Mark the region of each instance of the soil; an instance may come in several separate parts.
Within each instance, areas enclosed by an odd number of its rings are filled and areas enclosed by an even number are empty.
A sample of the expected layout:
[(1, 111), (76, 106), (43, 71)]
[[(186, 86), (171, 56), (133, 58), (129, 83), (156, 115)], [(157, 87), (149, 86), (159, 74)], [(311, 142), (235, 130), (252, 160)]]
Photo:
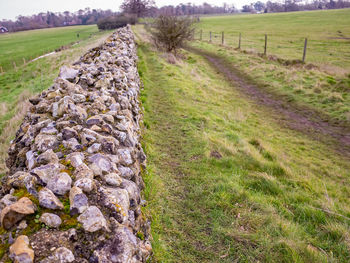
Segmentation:
[[(224, 58), (212, 53), (191, 47), (186, 48), (191, 52), (195, 53), (204, 57), (212, 67), (225, 76), (226, 79), (230, 82), (243, 94), (260, 106), (263, 106), (273, 110), (278, 120), (282, 125), (306, 134), (314, 139), (330, 144), (336, 151), (349, 157), (350, 157), (350, 125), (347, 123), (337, 123), (313, 109), (308, 108), (305, 106), (296, 105), (295, 103), (288, 101), (283, 97), (279, 95), (269, 93), (267, 90), (252, 82), (249, 76), (245, 76), (240, 70), (229, 62)], [(329, 139), (333, 139), (331, 143)]]

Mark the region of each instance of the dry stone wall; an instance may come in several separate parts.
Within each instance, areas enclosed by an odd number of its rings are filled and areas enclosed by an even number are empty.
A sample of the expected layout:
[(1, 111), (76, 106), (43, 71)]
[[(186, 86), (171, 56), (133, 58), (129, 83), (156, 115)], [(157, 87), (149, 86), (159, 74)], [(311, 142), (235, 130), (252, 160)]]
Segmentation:
[(5, 254), (0, 261), (27, 262), (109, 262), (128, 263), (145, 262), (151, 251), (149, 240), (149, 224), (142, 215), (141, 208), (145, 201), (141, 199), (140, 190), (144, 187), (140, 172), (145, 163), (145, 157), (140, 144), (140, 129), (141, 113), (138, 98), (140, 90), (140, 82), (136, 65), (137, 57), (133, 34), (129, 26), (118, 30), (107, 39), (104, 44), (91, 50), (72, 66), (61, 68), (59, 76), (54, 82), (53, 86), (31, 100), (32, 105), (10, 146), (7, 164), (10, 173), (2, 179), (0, 198), (1, 248)]

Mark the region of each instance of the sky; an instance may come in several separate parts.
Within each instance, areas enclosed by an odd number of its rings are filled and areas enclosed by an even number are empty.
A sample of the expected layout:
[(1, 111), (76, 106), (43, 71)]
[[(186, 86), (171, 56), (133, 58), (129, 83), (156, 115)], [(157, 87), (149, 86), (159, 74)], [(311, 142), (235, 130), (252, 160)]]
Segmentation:
[[(73, 12), (89, 7), (92, 9), (104, 9), (102, 10), (110, 9), (113, 11), (119, 11), (119, 7), (123, 0), (0, 0), (0, 20), (5, 19), (10, 19), (14, 20), (17, 16), (22, 15), (26, 16), (49, 11), (55, 12), (59, 12), (68, 11)], [(222, 6), (223, 3), (234, 4), (236, 8), (241, 8), (245, 4), (252, 2), (253, 0), (206, 0), (155, 0), (156, 5), (159, 7), (166, 5), (176, 5), (182, 3), (186, 3), (190, 2), (197, 5), (201, 4), (204, 2), (214, 5)]]

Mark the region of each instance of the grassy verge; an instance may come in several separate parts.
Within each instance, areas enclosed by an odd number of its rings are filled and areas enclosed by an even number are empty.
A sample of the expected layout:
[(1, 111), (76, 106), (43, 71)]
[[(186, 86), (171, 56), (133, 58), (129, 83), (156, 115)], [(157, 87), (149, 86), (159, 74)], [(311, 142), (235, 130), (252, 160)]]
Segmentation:
[[(168, 64), (165, 55), (152, 51), (152, 47), (140, 40), (139, 47), (139, 71), (145, 87), (141, 97), (145, 111), (145, 126), (143, 142), (148, 159), (148, 168), (144, 176), (146, 184), (145, 194), (149, 204), (144, 211), (152, 218), (153, 247), (154, 251), (152, 262), (347, 262), (350, 258), (350, 244), (349, 227), (350, 207), (348, 200), (350, 193), (347, 186), (350, 180), (348, 160), (330, 151), (327, 147), (296, 132), (279, 126), (273, 114), (247, 101), (200, 57), (187, 53), (186, 58), (174, 65)], [(136, 32), (140, 35), (141, 28), (135, 27)]]
[(285, 66), (276, 61), (271, 61), (255, 55), (242, 53), (233, 49), (204, 42), (196, 41), (190, 44), (198, 48), (209, 51), (226, 58), (227, 63), (231, 64), (234, 68), (249, 78), (251, 82), (270, 93), (278, 95), (283, 98), (288, 102), (292, 102), (312, 109), (318, 111), (332, 121), (350, 123), (350, 98), (349, 94), (350, 88), (350, 75), (343, 77), (328, 74), (317, 69), (310, 69), (300, 66)]
[(84, 53), (89, 49), (97, 45), (107, 37), (112, 32), (101, 32), (94, 35), (90, 38), (85, 39), (78, 44), (71, 48), (58, 53), (52, 56), (46, 57), (19, 67), (17, 71), (12, 70), (0, 75), (0, 161), (0, 178), (5, 172), (5, 161), (10, 140), (13, 139), (21, 121), (29, 106), (27, 99), (37, 93), (48, 88), (52, 83), (53, 79), (57, 77), (58, 73), (59, 67), (65, 64), (69, 64), (75, 61)]

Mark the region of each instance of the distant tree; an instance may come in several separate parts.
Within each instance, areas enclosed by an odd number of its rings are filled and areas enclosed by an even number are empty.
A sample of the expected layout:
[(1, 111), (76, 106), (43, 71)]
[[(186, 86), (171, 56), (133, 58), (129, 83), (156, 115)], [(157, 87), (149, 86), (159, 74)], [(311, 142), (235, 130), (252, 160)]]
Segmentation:
[(244, 5), (242, 8), (242, 12), (251, 12), (255, 9), (251, 6), (253, 5)]
[(255, 10), (260, 12), (264, 10), (265, 8), (265, 4), (263, 2), (259, 1), (258, 1), (253, 4), (253, 5), (255, 9)]
[(170, 16), (160, 15), (155, 21), (152, 27), (151, 34), (153, 39), (158, 47), (163, 47), (167, 51), (176, 53), (177, 49), (183, 46), (186, 41), (190, 40), (193, 36), (193, 30), (192, 26), (194, 22), (192, 18), (188, 17), (178, 16)]
[(124, 13), (136, 16), (137, 18), (145, 16), (150, 9), (154, 6), (154, 1), (152, 0), (124, 0), (124, 1), (121, 6), (121, 10), (122, 9)]

